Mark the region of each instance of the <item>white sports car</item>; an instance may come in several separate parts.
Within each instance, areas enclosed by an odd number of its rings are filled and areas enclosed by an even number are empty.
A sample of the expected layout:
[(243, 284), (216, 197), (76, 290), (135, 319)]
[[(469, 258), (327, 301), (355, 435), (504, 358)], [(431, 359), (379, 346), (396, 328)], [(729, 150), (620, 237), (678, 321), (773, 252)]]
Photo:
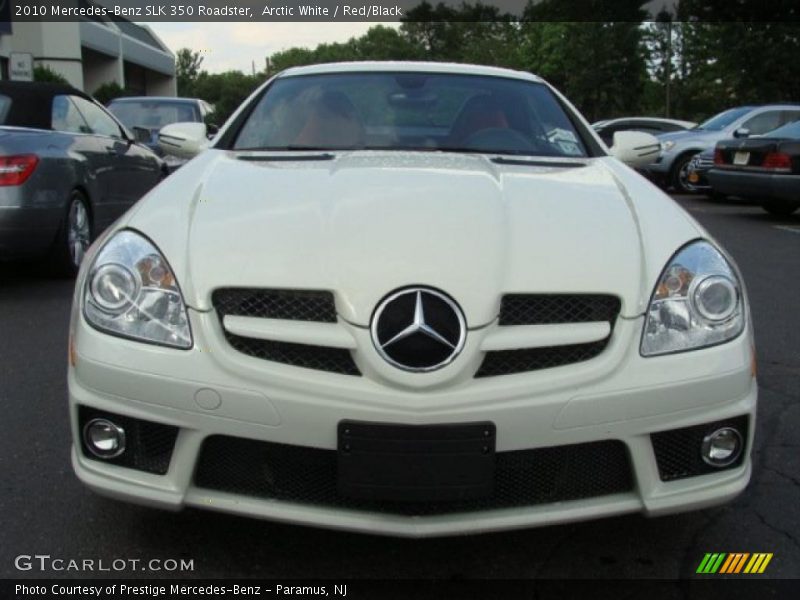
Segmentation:
[(623, 163), (646, 164), (659, 147), (649, 134), (618, 132), (611, 152), (564, 97), (535, 75), (496, 68), (428, 63), (346, 63), (288, 69), (253, 93), (208, 146), (202, 124), (176, 124), (163, 129), (160, 143), (178, 155), (200, 154), (152, 191), (99, 239), (87, 255), (76, 285), (70, 337), (69, 398), (74, 441), (71, 460), (79, 478), (98, 493), (163, 508), (199, 507), (295, 523), (407, 536), (425, 536), (516, 528), (636, 512), (655, 515), (716, 505), (735, 497), (748, 484), (757, 392), (752, 328), (742, 277), (726, 252), (672, 200)]

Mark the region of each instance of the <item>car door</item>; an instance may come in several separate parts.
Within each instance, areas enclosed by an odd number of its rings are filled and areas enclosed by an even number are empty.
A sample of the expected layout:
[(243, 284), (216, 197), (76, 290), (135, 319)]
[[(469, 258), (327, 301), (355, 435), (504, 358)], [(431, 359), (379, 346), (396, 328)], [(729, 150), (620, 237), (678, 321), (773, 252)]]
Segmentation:
[(743, 129), (748, 130), (750, 136), (764, 134), (780, 126), (782, 121), (781, 116), (783, 111), (779, 110), (767, 110), (752, 117), (743, 122), (738, 129)]
[(800, 120), (800, 109), (796, 110), (787, 110), (783, 111), (782, 115), (781, 124), (787, 124), (796, 121)]
[[(65, 148), (66, 155), (81, 163), (82, 169), (77, 170), (79, 179), (87, 189), (95, 224), (102, 229), (106, 224), (109, 199), (109, 192), (105, 173), (108, 169), (108, 162), (104, 142), (93, 135), (89, 126), (73, 101), (74, 96), (66, 95), (55, 95), (51, 107), (51, 128), (59, 133), (71, 134), (64, 139), (70, 140), (69, 148)], [(72, 190), (65, 189), (63, 194), (66, 199)], [(63, 183), (70, 186), (75, 184), (71, 181)]]
[(95, 136), (103, 140), (108, 168), (105, 174), (110, 202), (109, 215), (113, 221), (157, 183), (160, 173), (157, 160), (154, 155), (128, 138), (121, 126), (111, 115), (98, 105), (83, 98), (77, 97), (75, 102)]

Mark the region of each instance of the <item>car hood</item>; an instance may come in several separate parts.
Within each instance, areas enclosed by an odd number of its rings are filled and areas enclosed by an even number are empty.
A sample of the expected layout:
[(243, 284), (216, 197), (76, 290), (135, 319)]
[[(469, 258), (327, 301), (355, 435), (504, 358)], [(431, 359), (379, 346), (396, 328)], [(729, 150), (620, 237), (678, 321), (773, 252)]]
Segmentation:
[(158, 245), (174, 269), (188, 304), (198, 310), (211, 310), (211, 292), (218, 287), (258, 287), (334, 291), (340, 316), (351, 323), (367, 325), (378, 302), (391, 291), (409, 285), (428, 285), (446, 292), (463, 307), (469, 327), (481, 327), (496, 318), (502, 293), (611, 293), (621, 296), (623, 316), (640, 314), (666, 261), (679, 246), (703, 233), (670, 199), (631, 170), (611, 158), (587, 159), (566, 167), (563, 160), (550, 166), (499, 164), (482, 155), (385, 152), (338, 153), (329, 160), (287, 160), (287, 156), (238, 156), (231, 152), (211, 150), (192, 161), (150, 193), (121, 225), (141, 230)]

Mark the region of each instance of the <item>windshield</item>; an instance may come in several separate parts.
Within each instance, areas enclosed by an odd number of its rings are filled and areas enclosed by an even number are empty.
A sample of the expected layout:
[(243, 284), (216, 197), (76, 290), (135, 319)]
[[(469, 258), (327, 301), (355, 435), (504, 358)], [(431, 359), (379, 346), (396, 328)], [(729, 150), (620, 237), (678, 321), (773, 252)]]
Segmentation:
[(149, 129), (159, 129), (166, 125), (178, 122), (200, 122), (200, 114), (192, 103), (157, 100), (143, 100), (141, 101), (132, 101), (112, 102), (108, 107), (109, 111), (117, 117), (124, 125), (130, 129), (137, 127)]
[(566, 113), (550, 90), (542, 84), (498, 77), (421, 73), (382, 73), (332, 74), (288, 77), (274, 81), (244, 122), (233, 144), (233, 149), (305, 150), (370, 149), (481, 152), (509, 154), (582, 157), (587, 155), (586, 149)]
[(718, 114), (715, 116), (697, 126), (696, 129), (699, 129), (715, 131), (720, 131), (753, 109), (749, 107), (739, 107), (741, 108), (730, 109)]
[(764, 135), (764, 137), (773, 138), (779, 138), (800, 139), (800, 121), (794, 121), (775, 129)]

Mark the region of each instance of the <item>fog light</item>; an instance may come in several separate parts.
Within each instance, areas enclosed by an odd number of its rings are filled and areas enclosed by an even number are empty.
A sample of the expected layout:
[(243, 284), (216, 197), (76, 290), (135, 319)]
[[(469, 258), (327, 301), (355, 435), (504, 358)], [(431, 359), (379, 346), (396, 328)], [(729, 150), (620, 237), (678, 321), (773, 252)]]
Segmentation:
[(84, 442), (91, 453), (100, 458), (105, 459), (111, 459), (119, 456), (125, 451), (125, 432), (121, 427), (106, 419), (97, 418), (91, 420), (84, 426), (83, 435)]
[(723, 427), (704, 437), (701, 448), (701, 454), (704, 461), (708, 464), (715, 467), (724, 467), (730, 465), (738, 459), (742, 451), (743, 443), (741, 435), (736, 429), (729, 427)]

